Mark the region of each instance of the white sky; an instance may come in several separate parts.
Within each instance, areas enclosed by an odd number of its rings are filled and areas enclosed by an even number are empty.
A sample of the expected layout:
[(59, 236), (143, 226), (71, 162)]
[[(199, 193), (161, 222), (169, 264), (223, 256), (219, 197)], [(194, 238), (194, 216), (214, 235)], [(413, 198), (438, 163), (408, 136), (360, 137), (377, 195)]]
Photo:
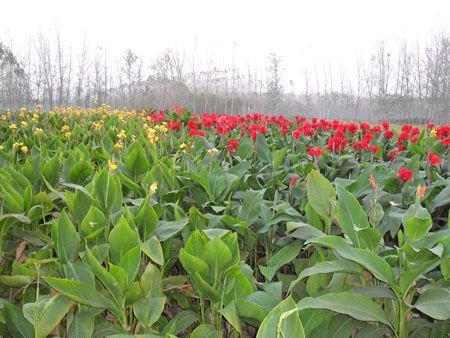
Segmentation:
[(219, 65), (231, 65), (233, 54), (241, 66), (264, 67), (268, 53), (273, 51), (282, 56), (285, 71), (282, 77), (300, 82), (304, 72), (305, 64), (317, 64), (323, 73), (323, 64), (337, 68), (341, 65), (346, 73), (351, 73), (358, 57), (366, 59), (376, 46), (377, 41), (388, 39), (396, 46), (395, 41), (405, 38), (414, 43), (418, 41), (425, 43), (433, 33), (450, 30), (450, 0), (430, 0), (426, 1), (408, 0), (334, 0), (268, 1), (240, 0), (216, 1), (194, 0), (164, 1), (124, 0), (120, 1), (110, 0), (1, 0), (0, 40), (12, 45), (13, 50), (22, 50), (30, 37), (34, 37), (39, 31), (48, 32), (58, 26), (62, 37), (74, 46), (75, 52), (80, 44), (84, 33), (91, 47), (101, 46), (106, 47), (112, 60), (117, 60), (128, 47), (145, 59), (155, 58), (166, 47), (185, 49), (187, 57), (193, 54), (196, 37), (198, 58), (205, 60), (210, 57)]

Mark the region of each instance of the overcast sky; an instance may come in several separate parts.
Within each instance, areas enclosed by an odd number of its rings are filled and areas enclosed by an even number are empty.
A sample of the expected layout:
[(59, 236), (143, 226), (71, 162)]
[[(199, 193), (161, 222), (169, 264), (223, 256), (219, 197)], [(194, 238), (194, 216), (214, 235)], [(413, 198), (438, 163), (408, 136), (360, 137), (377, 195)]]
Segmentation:
[(185, 51), (188, 56), (192, 54), (196, 45), (198, 58), (204, 60), (211, 58), (219, 65), (230, 65), (234, 55), (240, 66), (249, 64), (254, 67), (264, 67), (269, 52), (275, 52), (282, 56), (285, 70), (283, 78), (299, 80), (306, 64), (329, 65), (336, 68), (340, 65), (350, 74), (358, 56), (365, 58), (375, 49), (377, 41), (388, 39), (392, 42), (405, 38), (413, 42), (420, 41), (424, 43), (436, 32), (450, 30), (450, 0), (378, 0), (374, 1), (358, 0), (259, 1), (247, 0), (210, 1), (194, 0), (164, 1), (124, 0), (120, 1), (106, 0), (80, 0), (76, 1), (62, 0), (8, 0), (1, 3), (0, 39), (11, 45), (15, 51), (22, 49), (30, 37), (36, 36), (39, 31), (48, 32), (58, 26), (62, 37), (73, 45), (76, 50), (84, 34), (90, 42), (90, 47), (105, 46), (112, 60), (118, 60), (123, 51), (129, 48), (145, 59), (155, 58), (165, 47), (174, 47)]

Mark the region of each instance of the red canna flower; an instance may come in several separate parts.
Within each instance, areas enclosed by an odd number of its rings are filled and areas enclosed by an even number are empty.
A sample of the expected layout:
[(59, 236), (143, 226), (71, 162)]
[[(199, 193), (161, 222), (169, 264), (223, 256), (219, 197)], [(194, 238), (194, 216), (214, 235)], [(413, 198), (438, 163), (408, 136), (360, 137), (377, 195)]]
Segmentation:
[(181, 125), (179, 121), (169, 121), (168, 124), (168, 128), (171, 130), (177, 130), (181, 128)]
[(290, 187), (293, 187), (296, 183), (299, 177), (300, 176), (296, 175), (292, 177), (290, 181)]
[(394, 135), (393, 131), (389, 130), (386, 130), (383, 135), (384, 135), (384, 138), (388, 139), (392, 139)]
[(443, 139), (441, 142), (442, 145), (450, 145), (450, 137)]
[(432, 152), (429, 152), (428, 156), (428, 160), (431, 166), (435, 166), (441, 163), (442, 162), (441, 158)]
[(234, 152), (234, 150), (235, 152), (238, 146), (239, 146), (239, 142), (238, 139), (232, 139), (228, 141), (228, 146), (227, 148), (230, 153)]
[(307, 147), (308, 154), (315, 157), (318, 157), (322, 155), (323, 151), (320, 147), (316, 146), (314, 147)]
[(370, 146), (369, 149), (372, 153), (374, 153), (378, 152), (379, 148), (379, 146)]
[(405, 183), (413, 177), (414, 173), (408, 169), (406, 168), (400, 168), (397, 175), (399, 179), (400, 179)]

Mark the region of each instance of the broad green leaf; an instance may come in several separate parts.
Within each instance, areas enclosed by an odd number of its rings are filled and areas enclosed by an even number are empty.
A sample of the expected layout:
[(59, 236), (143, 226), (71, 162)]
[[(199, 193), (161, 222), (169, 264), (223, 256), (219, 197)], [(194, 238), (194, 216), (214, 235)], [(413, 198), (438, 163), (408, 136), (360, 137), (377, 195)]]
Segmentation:
[(145, 157), (145, 152), (139, 142), (135, 142), (129, 149), (127, 154), (125, 158), (125, 165), (128, 172), (135, 181), (142, 175), (146, 173), (149, 168), (149, 163), (146, 156)]
[(94, 233), (98, 233), (99, 236), (98, 230), (104, 228), (106, 225), (106, 219), (104, 213), (99, 209), (94, 206), (91, 206), (83, 220), (80, 225), (81, 230), (86, 237)]
[(122, 255), (120, 260), (119, 265), (126, 273), (128, 278), (129, 283), (133, 282), (136, 277), (138, 273), (141, 257), (141, 253), (140, 246), (138, 245), (129, 250), (124, 254)]
[(233, 327), (237, 332), (241, 333), (241, 326), (239, 318), (239, 314), (235, 304), (234, 302), (230, 302), (227, 306), (223, 308), (220, 312), (224, 317)]
[(79, 338), (92, 337), (94, 329), (95, 321), (95, 316), (99, 314), (101, 310), (96, 309), (83, 306), (80, 306), (70, 322), (68, 320), (68, 337), (73, 338)]
[(4, 303), (3, 307), (4, 311), (3, 310), (6, 322), (6, 326), (10, 334), (15, 338), (29, 338), (34, 337), (34, 330), (32, 324), (26, 320), (21, 309), (12, 304)]
[(73, 303), (71, 300), (59, 294), (57, 294), (50, 298), (46, 297), (41, 297), (38, 304), (32, 303), (23, 304), (23, 311), (25, 318), (34, 326), (35, 334), (35, 338), (45, 338), (62, 319), (66, 315)]
[(162, 246), (156, 236), (153, 236), (143, 243), (141, 245), (141, 250), (153, 261), (157, 264), (161, 266), (164, 264), (164, 258)]
[(414, 307), (423, 313), (435, 319), (442, 320), (448, 320), (450, 317), (450, 293), (448, 290), (440, 288), (431, 288), (421, 294), (415, 303)]
[(310, 309), (326, 309), (335, 312), (345, 314), (362, 321), (373, 321), (380, 322), (389, 326), (392, 326), (381, 306), (369, 298), (361, 295), (349, 292), (341, 292), (339, 293), (330, 293), (314, 298), (308, 297), (301, 299), (297, 305), (299, 310)]
[(264, 190), (258, 191), (250, 190), (244, 191), (242, 205), (239, 211), (237, 218), (242, 221), (245, 221), (251, 224), (255, 222), (258, 218), (260, 214), (262, 201), (263, 201)]
[(150, 298), (157, 298), (162, 296), (162, 277), (161, 273), (158, 268), (151, 263), (147, 265), (146, 269), (142, 275), (139, 283), (141, 288), (146, 296)]
[(216, 330), (213, 325), (207, 324), (203, 324), (199, 326), (190, 334), (189, 338), (223, 338), (223, 336), (222, 332)]
[(258, 330), (256, 338), (260, 338), (273, 337), (273, 338), (296, 337), (301, 338), (305, 337), (305, 333), (298, 312), (296, 305), (292, 298), (289, 297), (280, 303), (266, 316)]
[(136, 217), (136, 223), (138, 227), (142, 240), (147, 240), (153, 233), (157, 225), (158, 221), (158, 216), (150, 202), (150, 198), (145, 198), (142, 202), (139, 208), (139, 211)]
[(359, 274), (362, 272), (362, 268), (358, 265), (354, 263), (346, 261), (341, 260), (339, 261), (326, 261), (320, 262), (309, 268), (304, 269), (299, 275), (295, 281), (290, 284), (289, 291), (291, 291), (298, 282), (307, 277), (317, 275), (315, 274), (337, 273), (335, 272), (344, 273), (352, 273)]
[(79, 236), (74, 226), (68, 217), (67, 213), (63, 211), (57, 223), (56, 234), (56, 238), (52, 238), (56, 244), (56, 251), (59, 259), (62, 264), (65, 264), (69, 262), (74, 262), (77, 256), (78, 252), (79, 240)]
[(160, 221), (157, 226), (154, 233), (158, 239), (162, 242), (174, 236), (184, 228), (189, 222), (188, 218), (184, 218), (176, 221)]
[(115, 226), (111, 231), (109, 235), (108, 242), (110, 244), (112, 261), (114, 264), (118, 264), (123, 255), (129, 250), (134, 247), (140, 245), (139, 234), (131, 228), (125, 218), (121, 217), (118, 222)]
[(228, 247), (220, 238), (216, 236), (206, 244), (205, 249), (203, 260), (207, 263), (209, 267), (212, 271), (212, 275), (218, 278), (219, 274), (228, 266), (232, 259), (231, 251)]
[(166, 298), (164, 297), (159, 297), (155, 298), (143, 298), (137, 302), (133, 304), (133, 312), (140, 323), (145, 327), (150, 328), (160, 317), (164, 309)]
[(302, 245), (300, 241), (295, 241), (282, 248), (270, 258), (267, 267), (259, 266), (261, 272), (268, 281), (271, 281), (275, 274), (278, 269), (287, 264), (291, 262), (299, 253)]
[(394, 288), (396, 284), (394, 274), (392, 269), (384, 259), (371, 252), (361, 249), (351, 247), (343, 238), (335, 236), (325, 236), (318, 238), (309, 240), (307, 243), (323, 246), (333, 249), (341, 256), (346, 259), (353, 261), (363, 266), (377, 278), (387, 283)]
[(356, 198), (344, 188), (342, 186), (338, 185), (336, 189), (338, 198), (337, 209), (337, 214), (336, 214), (339, 225), (357, 247), (361, 247), (358, 241), (356, 231), (362, 229), (369, 228), (370, 226), (366, 214)]
[(325, 219), (329, 220), (334, 217), (336, 201), (336, 193), (331, 183), (323, 176), (317, 170), (313, 170), (308, 174), (307, 181), (307, 192), (308, 200), (312, 207), (319, 215)]
[(403, 222), (405, 234), (410, 240), (416, 241), (424, 238), (432, 227), (432, 221), (431, 216), (426, 208), (421, 207), (419, 200), (416, 203), (410, 206), (406, 212), (403, 217)]
[(77, 281), (60, 278), (48, 277), (42, 277), (49, 285), (49, 286), (68, 298), (78, 303), (97, 308), (109, 309), (120, 321), (125, 321), (124, 315), (116, 304), (108, 298), (104, 296), (90, 286)]
[(255, 144), (256, 149), (257, 157), (261, 162), (265, 164), (272, 163), (273, 159), (272, 154), (269, 148), (264, 134), (258, 132), (256, 137)]

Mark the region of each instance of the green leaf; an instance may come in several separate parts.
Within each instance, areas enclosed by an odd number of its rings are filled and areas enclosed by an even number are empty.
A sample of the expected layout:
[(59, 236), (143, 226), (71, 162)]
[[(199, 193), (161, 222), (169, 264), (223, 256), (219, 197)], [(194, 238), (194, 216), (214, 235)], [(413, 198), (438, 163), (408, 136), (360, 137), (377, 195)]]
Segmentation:
[(411, 240), (416, 241), (424, 238), (432, 227), (432, 221), (431, 216), (426, 208), (421, 207), (419, 200), (416, 203), (410, 206), (406, 212), (403, 217), (403, 223), (406, 236)]
[(435, 319), (442, 320), (448, 320), (450, 317), (450, 293), (448, 290), (440, 288), (431, 288), (421, 294), (415, 303), (414, 307), (423, 313)]
[(86, 260), (90, 267), (91, 267), (92, 271), (101, 282), (108, 290), (114, 300), (115, 304), (121, 304), (123, 300), (123, 295), (119, 286), (119, 282), (99, 263), (90, 250), (86, 246), (86, 252), (85, 256)]
[(218, 277), (220, 272), (221, 272), (228, 266), (232, 259), (232, 255), (230, 250), (226, 244), (218, 237), (216, 236), (206, 244), (205, 249), (203, 260), (207, 263), (212, 272), (212, 276)]
[(342, 292), (338, 293), (330, 293), (314, 298), (308, 297), (301, 299), (297, 305), (299, 310), (310, 309), (326, 309), (335, 312), (345, 314), (362, 321), (373, 321), (380, 322), (389, 326), (392, 327), (385, 313), (382, 309), (381, 306), (369, 298), (361, 295), (349, 292)]
[(259, 266), (261, 272), (268, 281), (272, 280), (277, 270), (283, 266), (291, 262), (299, 253), (302, 245), (300, 241), (294, 241), (281, 249), (271, 257), (268, 263), (267, 267)]
[(262, 201), (263, 201), (263, 197), (265, 190), (253, 191), (255, 190), (246, 190), (243, 195), (242, 205), (239, 211), (237, 218), (242, 221), (245, 221), (251, 224), (255, 222), (258, 218), (260, 214)]
[(337, 212), (336, 216), (339, 223), (339, 226), (343, 229), (344, 233), (348, 235), (352, 241), (355, 246), (361, 247), (357, 239), (357, 235), (356, 231), (362, 229), (369, 228), (370, 226), (366, 214), (356, 198), (344, 188), (342, 186), (338, 185), (336, 190), (338, 198), (337, 208)]
[(54, 156), (51, 160), (44, 164), (43, 168), (42, 169), (42, 173), (47, 181), (49, 183), (53, 186), (55, 186), (58, 181), (60, 168), (60, 161), (58, 156)]
[(56, 244), (56, 251), (59, 259), (62, 264), (65, 264), (69, 262), (74, 262), (77, 256), (78, 252), (79, 240), (79, 236), (74, 226), (68, 217), (64, 209), (57, 223), (56, 234), (56, 238), (52, 238)]
[(73, 303), (67, 298), (59, 294), (57, 294), (50, 298), (46, 297), (40, 297), (38, 304), (32, 303), (23, 304), (23, 311), (25, 318), (34, 326), (35, 334), (35, 338), (45, 338), (62, 319), (66, 315)]
[(230, 302), (227, 306), (223, 308), (220, 312), (224, 317), (233, 327), (237, 332), (241, 333), (241, 329), (238, 311), (234, 302)]
[(146, 269), (142, 275), (139, 283), (141, 288), (146, 296), (150, 298), (156, 298), (162, 296), (162, 277), (161, 273), (157, 267), (150, 263), (147, 265)]
[(137, 302), (133, 304), (133, 312), (138, 320), (144, 327), (149, 328), (159, 319), (164, 309), (166, 298), (164, 297), (159, 297), (155, 298), (143, 298)]
[(271, 310), (267, 316), (266, 316), (258, 330), (256, 338), (263, 338), (270, 337), (277, 338), (288, 337), (305, 338), (305, 333), (297, 309), (296, 305), (292, 298), (288, 297)]
[(142, 240), (147, 240), (153, 233), (157, 225), (158, 221), (158, 216), (150, 202), (150, 198), (145, 198), (142, 202), (139, 208), (139, 211), (136, 217), (136, 223), (139, 229)]
[(110, 244), (112, 261), (114, 264), (118, 264), (123, 255), (129, 250), (134, 247), (140, 245), (139, 234), (135, 231), (130, 228), (126, 219), (122, 216), (118, 222), (115, 226), (111, 231), (109, 235), (108, 242)]
[(190, 334), (189, 338), (223, 338), (223, 336), (222, 332), (216, 330), (213, 325), (207, 324), (203, 324), (199, 326)]
[(125, 319), (121, 311), (116, 304), (108, 298), (104, 296), (90, 286), (80, 282), (61, 278), (47, 277), (42, 277), (49, 285), (49, 286), (68, 298), (80, 304), (91, 306), (91, 307), (107, 309), (113, 313), (119, 320), (124, 321)]
[(129, 284), (134, 281), (137, 275), (139, 268), (141, 256), (140, 251), (141, 253), (140, 246), (138, 245), (129, 250), (122, 256), (120, 260), (119, 265), (126, 273), (128, 278), (128, 282)]
[(273, 159), (272, 154), (269, 148), (264, 134), (258, 132), (256, 136), (255, 145), (256, 149), (257, 157), (261, 162), (265, 164), (272, 163)]
[(88, 211), (86, 215), (80, 225), (81, 230), (84, 235), (87, 236), (94, 234), (94, 233), (100, 234), (98, 230), (104, 228), (106, 225), (106, 219), (104, 213), (99, 209), (94, 206), (91, 206)]
[(135, 142), (132, 146), (129, 147), (128, 152), (125, 158), (125, 165), (128, 172), (135, 181), (137, 181), (139, 177), (147, 172), (149, 168), (149, 163), (145, 154), (145, 152), (139, 142)]
[(299, 275), (295, 281), (291, 282), (289, 289), (290, 292), (298, 282), (307, 277), (317, 275), (315, 274), (337, 273), (335, 272), (344, 273), (353, 273), (358, 274), (362, 273), (362, 268), (358, 265), (354, 263), (346, 261), (341, 260), (339, 261), (326, 261), (320, 262), (309, 268), (305, 268)]
[(163, 242), (170, 238), (174, 236), (184, 228), (189, 222), (188, 218), (184, 218), (176, 221), (164, 221), (164, 220), (159, 222), (154, 233), (158, 239), (162, 242)]
[(101, 310), (91, 308), (82, 306), (80, 306), (78, 311), (74, 314), (73, 319), (69, 322), (68, 320), (68, 337), (73, 338), (79, 338), (92, 337), (94, 329), (95, 321), (95, 316), (99, 314)]
[(149, 239), (143, 243), (141, 245), (141, 249), (151, 260), (157, 264), (162, 266), (164, 263), (164, 258), (162, 246), (156, 236), (154, 236)]
[(316, 170), (312, 170), (307, 177), (307, 192), (308, 200), (314, 210), (322, 217), (328, 221), (334, 217), (336, 201), (336, 193), (331, 183), (323, 176)]
[(23, 338), (29, 338), (34, 337), (34, 331), (33, 327), (30, 322), (26, 320), (21, 309), (12, 304), (4, 303), (4, 311), (3, 311), (5, 318), (6, 322), (6, 326), (12, 337)]
[(211, 193), (214, 197), (216, 200), (220, 195), (226, 188), (226, 177), (222, 169), (218, 168), (211, 173), (209, 177), (209, 184)]
[(122, 195), (120, 179), (117, 175), (113, 176), (110, 176), (107, 171), (103, 170), (94, 178), (94, 197), (98, 202), (101, 208), (105, 213), (110, 215), (117, 211), (121, 208), (122, 204)]
[(387, 283), (392, 287), (396, 286), (394, 274), (392, 269), (384, 259), (371, 252), (361, 249), (351, 247), (343, 238), (335, 236), (326, 236), (310, 240), (306, 242), (331, 248), (344, 258), (355, 262), (363, 266), (377, 278)]

